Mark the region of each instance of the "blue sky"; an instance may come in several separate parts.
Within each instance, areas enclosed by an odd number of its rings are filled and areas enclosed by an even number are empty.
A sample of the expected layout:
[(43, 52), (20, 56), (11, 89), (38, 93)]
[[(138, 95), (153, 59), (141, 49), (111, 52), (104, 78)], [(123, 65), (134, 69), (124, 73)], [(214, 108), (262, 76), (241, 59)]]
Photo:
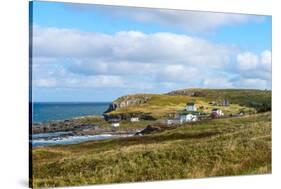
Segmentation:
[(33, 9), (33, 101), (110, 101), (120, 96), (130, 93), (161, 93), (176, 89), (193, 87), (204, 88), (246, 88), (271, 89), (271, 17), (264, 16), (187, 11), (108, 6), (34, 1)]

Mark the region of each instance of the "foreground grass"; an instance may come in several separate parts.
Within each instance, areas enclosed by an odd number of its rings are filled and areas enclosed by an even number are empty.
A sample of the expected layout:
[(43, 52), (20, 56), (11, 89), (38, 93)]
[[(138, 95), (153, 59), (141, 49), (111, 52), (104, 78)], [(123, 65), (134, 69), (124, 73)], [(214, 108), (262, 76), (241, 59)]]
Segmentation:
[(74, 145), (47, 147), (42, 147), (33, 149), (33, 183), (34, 187), (44, 187), (110, 183), (175, 179), (208, 177), (211, 176), (219, 176), (253, 174), (262, 174), (271, 172), (271, 113), (265, 113), (236, 118), (220, 119), (189, 124), (176, 128), (170, 128), (160, 133), (139, 137), (135, 137), (101, 141), (89, 142)]

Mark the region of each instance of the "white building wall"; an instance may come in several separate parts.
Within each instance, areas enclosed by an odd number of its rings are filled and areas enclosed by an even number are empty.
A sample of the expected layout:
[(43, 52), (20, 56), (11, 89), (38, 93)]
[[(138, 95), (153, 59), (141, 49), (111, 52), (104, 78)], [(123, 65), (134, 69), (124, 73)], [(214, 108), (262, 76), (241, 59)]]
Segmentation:
[(198, 119), (197, 115), (188, 114), (186, 115), (181, 115), (180, 118), (180, 123), (189, 122), (193, 121), (197, 121)]
[(137, 117), (133, 117), (129, 120), (132, 122), (138, 122), (139, 120), (139, 118)]
[(166, 123), (167, 123), (167, 125), (179, 124), (180, 122), (180, 120), (176, 119), (168, 119)]
[(223, 110), (218, 109), (220, 110), (212, 111), (213, 112), (214, 112), (218, 114), (219, 116), (223, 116), (225, 114), (221, 111)]
[(188, 111), (197, 111), (197, 109), (195, 105), (194, 106), (188, 105), (186, 107), (187, 112)]
[(112, 123), (112, 127), (119, 127), (120, 125), (120, 123)]

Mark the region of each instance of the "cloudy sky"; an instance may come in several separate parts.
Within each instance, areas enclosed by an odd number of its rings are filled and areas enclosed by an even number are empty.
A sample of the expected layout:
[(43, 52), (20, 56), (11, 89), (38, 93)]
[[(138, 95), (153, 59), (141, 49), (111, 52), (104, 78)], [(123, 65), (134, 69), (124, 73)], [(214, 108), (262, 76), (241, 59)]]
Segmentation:
[(33, 46), (32, 67), (33, 77), (32, 84), (34, 101), (77, 101), (111, 101), (120, 96), (133, 93), (161, 93), (184, 88), (242, 88), (271, 89), (271, 17), (264, 16), (187, 11), (135, 8), (43, 2), (36, 1), (33, 5)]

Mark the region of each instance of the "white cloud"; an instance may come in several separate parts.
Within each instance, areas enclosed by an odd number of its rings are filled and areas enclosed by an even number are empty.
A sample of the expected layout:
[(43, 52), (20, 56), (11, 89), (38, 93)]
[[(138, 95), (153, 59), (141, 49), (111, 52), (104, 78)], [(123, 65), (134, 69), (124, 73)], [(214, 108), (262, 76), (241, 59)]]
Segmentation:
[[(70, 57), (93, 56), (97, 56), (101, 54), (105, 54), (107, 51), (110, 44), (111, 39), (107, 35), (91, 33), (86, 33), (76, 30), (69, 29), (47, 28), (42, 28), (38, 26), (34, 26), (33, 31), (33, 50), (34, 56), (41, 57)], [(102, 43), (99, 42), (102, 41)]]
[(211, 88), (233, 88), (234, 86), (233, 84), (228, 78), (215, 75), (212, 75), (214, 76), (204, 79), (203, 84), (204, 87)]
[(196, 78), (198, 78), (199, 71), (196, 68), (184, 66), (185, 65), (171, 65), (163, 66), (159, 65), (159, 68), (157, 72), (156, 73), (157, 80), (165, 82), (187, 82), (192, 83), (192, 80), (196, 80)]
[(64, 77), (62, 77), (52, 78), (48, 77), (44, 79), (35, 79), (34, 82), (34, 86), (37, 87), (47, 87), (66, 88), (112, 88), (116, 87), (121, 88), (126, 87), (124, 82), (122, 78), (119, 76), (103, 75), (87, 76), (89, 77), (68, 74)]
[(260, 62), (263, 67), (268, 71), (271, 71), (271, 61), (272, 63), (271, 58), (271, 51), (267, 50), (265, 50), (265, 51), (261, 53), (260, 58)]
[(234, 86), (240, 88), (256, 88), (263, 89), (265, 88), (270, 89), (271, 87), (271, 51), (269, 50), (265, 50), (259, 54), (251, 52), (242, 52), (236, 55), (236, 75), (239, 77), (234, 80), (233, 81)]
[(60, 57), (77, 58), (81, 59), (90, 58), (96, 62), (128, 62), (132, 63), (136, 62), (143, 63), (158, 63), (175, 64), (179, 63), (184, 64), (203, 64), (206, 62), (212, 62), (211, 66), (221, 66), (227, 63), (229, 54), (237, 49), (219, 44), (211, 43), (205, 40), (185, 35), (180, 35), (169, 33), (159, 33), (147, 34), (135, 31), (122, 31), (113, 35), (109, 35), (98, 33), (86, 33), (68, 29), (47, 28), (47, 29), (36, 26), (35, 28), (33, 44), (34, 50), (34, 56), (39, 57), (43, 57), (56, 58)]
[(147, 34), (137, 31), (122, 31), (115, 34), (87, 33), (69, 29), (47, 28), (42, 28), (37, 25), (34, 29), (34, 44), (33, 71), (35, 87), (53, 87), (116, 88), (123, 88), (143, 90), (152, 90), (156, 88), (170, 88), (201, 87), (227, 88), (236, 87), (265, 87), (270, 88), (271, 84), (271, 51), (267, 50), (259, 54), (251, 52), (242, 52), (238, 49), (233, 47), (209, 42), (209, 41), (199, 38), (169, 33), (157, 33)]
[(242, 78), (238, 80), (233, 82), (235, 87), (240, 88), (245, 88), (262, 89), (271, 89), (271, 80), (267, 80), (258, 78)]
[(119, 76), (103, 75), (98, 75), (100, 76), (95, 76), (87, 77), (84, 84), (87, 87), (125, 87), (123, 79)]
[(37, 87), (56, 87), (57, 83), (56, 79), (52, 78), (47, 78), (49, 79), (40, 79), (34, 80), (33, 85)]
[(92, 59), (86, 58), (88, 59), (76, 59), (71, 63), (68, 64), (68, 70), (74, 73), (86, 75), (107, 74), (122, 75), (126, 75), (143, 74), (154, 73), (158, 66), (157, 64), (144, 63), (140, 62), (132, 62), (134, 63), (127, 61), (116, 61), (98, 60)]
[(186, 11), (176, 10), (146, 9), (142, 9), (135, 11), (124, 11), (115, 9), (117, 10), (119, 15), (123, 15), (134, 19), (141, 22), (148, 22), (157, 23), (168, 26), (175, 26), (183, 29), (187, 31), (210, 31), (225, 25), (230, 25), (241, 24), (246, 23), (250, 21), (258, 21), (262, 20), (262, 17), (256, 16), (236, 14), (224, 13), (205, 12), (197, 11)]
[(122, 17), (127, 19), (131, 19), (138, 22), (158, 24), (165, 26), (170, 26), (174, 28), (178, 28), (182, 29), (186, 31), (199, 31), (201, 32), (213, 30), (225, 25), (230, 25), (243, 24), (249, 22), (260, 22), (264, 20), (264, 16), (238, 14), (209, 12), (199, 11), (172, 10), (166, 9), (137, 8), (131, 7), (98, 6), (71, 5), (69, 7), (79, 11), (92, 11), (103, 14), (115, 19), (119, 17)]
[(36, 57), (32, 57), (32, 61), (33, 65), (42, 64), (48, 64), (55, 63), (59, 60), (56, 58), (44, 57), (40, 57), (34, 56)]
[(263, 69), (264, 69), (267, 71), (271, 71), (271, 51), (267, 50), (266, 50), (258, 54), (247, 52), (239, 53), (237, 56), (237, 61), (239, 69), (244, 70)]
[(259, 58), (256, 54), (249, 52), (243, 52), (245, 53), (238, 54), (237, 57), (237, 61), (239, 68), (239, 69), (244, 70), (248, 70), (255, 69), (259, 63)]
[(266, 80), (271, 80), (271, 51), (267, 50), (266, 50), (258, 54), (257, 54), (249, 52), (239, 53), (237, 56), (237, 67), (240, 72), (241, 75), (247, 78), (254, 79), (258, 78)]

